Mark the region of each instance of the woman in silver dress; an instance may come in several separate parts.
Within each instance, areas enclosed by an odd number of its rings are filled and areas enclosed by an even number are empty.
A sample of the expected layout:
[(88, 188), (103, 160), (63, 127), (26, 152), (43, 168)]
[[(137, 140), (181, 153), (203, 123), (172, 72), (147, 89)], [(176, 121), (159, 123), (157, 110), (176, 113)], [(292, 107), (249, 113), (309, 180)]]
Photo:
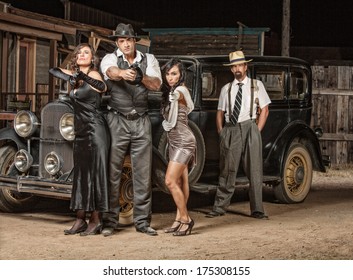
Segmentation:
[(194, 221), (190, 218), (187, 208), (187, 203), (189, 196), (188, 167), (195, 165), (196, 139), (188, 124), (188, 114), (195, 108), (191, 98), (189, 91), (184, 83), (186, 73), (182, 63), (179, 59), (171, 58), (162, 68), (163, 85), (162, 90), (163, 94), (162, 109), (162, 114), (165, 119), (162, 124), (165, 131), (167, 131), (168, 141), (168, 147), (169, 161), (166, 175), (165, 182), (171, 194), (177, 207), (177, 211), (175, 220), (170, 228), (165, 229), (165, 233), (173, 233), (174, 236), (184, 236), (190, 234), (194, 225)]

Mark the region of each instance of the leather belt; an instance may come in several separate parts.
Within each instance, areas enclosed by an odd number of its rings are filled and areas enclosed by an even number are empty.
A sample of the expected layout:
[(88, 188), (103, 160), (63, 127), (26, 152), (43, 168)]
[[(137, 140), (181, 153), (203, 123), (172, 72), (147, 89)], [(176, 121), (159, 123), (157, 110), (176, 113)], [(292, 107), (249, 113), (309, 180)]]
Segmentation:
[(124, 114), (112, 108), (110, 108), (109, 111), (113, 112), (113, 113), (121, 116), (128, 120), (137, 120), (137, 119), (146, 115), (146, 113), (145, 113), (141, 115), (140, 115), (136, 112), (132, 113)]
[(239, 123), (239, 122), (234, 125), (233, 123), (229, 122), (225, 122), (224, 126), (227, 127), (234, 127), (238, 125), (246, 124), (248, 122), (254, 122), (257, 120), (255, 119), (251, 119), (244, 121)]

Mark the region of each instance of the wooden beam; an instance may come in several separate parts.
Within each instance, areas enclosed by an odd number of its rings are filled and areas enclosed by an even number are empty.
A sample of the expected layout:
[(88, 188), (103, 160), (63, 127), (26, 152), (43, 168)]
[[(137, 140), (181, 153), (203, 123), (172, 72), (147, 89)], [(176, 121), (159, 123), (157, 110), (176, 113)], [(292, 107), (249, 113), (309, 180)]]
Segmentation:
[(283, 0), (283, 4), (282, 11), (283, 9), (282, 22), (282, 48), (281, 55), (284, 56), (289, 56), (290, 54), (290, 0)]
[(345, 90), (329, 89), (331, 88), (327, 89), (323, 88), (325, 89), (313, 89), (312, 95), (324, 95), (341, 96), (353, 96), (353, 91), (351, 90)]
[(113, 45), (115, 45), (113, 40), (109, 39), (105, 37), (101, 36), (94, 32), (91, 32), (90, 35), (89, 42), (93, 47), (96, 52), (98, 48), (101, 41), (111, 43)]
[(136, 43), (143, 46), (150, 47), (151, 41), (147, 39), (142, 38)]
[(5, 99), (2, 93), (7, 91), (7, 87), (8, 71), (7, 72), (8, 66), (8, 61), (9, 41), (9, 36), (8, 32), (5, 32), (3, 38), (2, 42), (1, 65), (3, 71), (1, 71), (1, 88), (0, 105), (0, 109), (6, 109), (5, 106)]
[(339, 133), (323, 133), (322, 137), (319, 138), (320, 141), (353, 141), (353, 134)]
[(91, 34), (89, 38), (89, 43), (93, 48), (96, 52), (98, 48), (101, 40), (102, 39), (98, 36), (94, 36), (94, 32), (91, 32)]
[(35, 13), (23, 10), (18, 9), (11, 7), (11, 14), (16, 14), (17, 16), (21, 16), (26, 18), (37, 19), (39, 18), (41, 21), (49, 22), (56, 25), (76, 29), (74, 30), (94, 31), (99, 33), (99, 34), (108, 36), (108, 35), (112, 34), (112, 30), (105, 28), (97, 26), (82, 23), (63, 19), (55, 17), (53, 17), (42, 14)]
[[(57, 41), (53, 40), (51, 40), (50, 43), (50, 54), (49, 65), (49, 69), (57, 66)], [(55, 87), (54, 78), (53, 76), (48, 74), (49, 76), (49, 84), (48, 97), (48, 101), (50, 101), (54, 100), (55, 94)]]
[(0, 30), (2, 30), (14, 33), (25, 35), (25, 36), (36, 37), (44, 38), (52, 40), (62, 41), (62, 34), (45, 31), (33, 28), (21, 26), (19, 25), (11, 24), (0, 22)]
[(32, 19), (25, 17), (2, 12), (0, 12), (0, 20), (2, 21), (14, 23), (34, 28), (43, 29), (43, 30), (74, 35), (76, 34), (76, 28), (69, 27), (41, 21), (39, 20)]
[(67, 68), (67, 66), (71, 58), (72, 54), (71, 52), (70, 55), (69, 53), (59, 67), (62, 68)]

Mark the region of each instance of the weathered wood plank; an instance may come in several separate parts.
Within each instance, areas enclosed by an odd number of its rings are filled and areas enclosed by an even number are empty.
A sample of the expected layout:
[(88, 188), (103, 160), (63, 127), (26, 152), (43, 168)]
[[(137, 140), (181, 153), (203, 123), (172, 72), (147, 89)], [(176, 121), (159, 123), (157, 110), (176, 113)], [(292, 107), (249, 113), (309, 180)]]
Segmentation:
[(338, 70), (337, 66), (329, 66), (328, 69), (327, 78), (327, 82), (326, 87), (329, 88), (337, 88)]
[(329, 89), (314, 89), (312, 100), (313, 102), (313, 107), (311, 125), (313, 128), (318, 127), (322, 127), (324, 133), (320, 139), (320, 145), (324, 154), (330, 155), (332, 164), (338, 164), (353, 163), (353, 91), (349, 90), (341, 90)]
[(351, 96), (349, 97), (348, 106), (348, 113), (347, 111), (348, 117), (348, 133), (353, 133), (353, 96)]
[(313, 86), (316, 88), (324, 88), (325, 86), (325, 71), (324, 66), (315, 65), (317, 66), (311, 66), (312, 70), (312, 76)]
[(25, 16), (20, 16), (0, 11), (0, 17), (2, 21), (14, 23), (24, 26), (28, 28), (35, 28), (43, 30), (50, 31), (58, 33), (62, 33), (74, 35), (76, 34), (76, 28), (59, 25), (48, 22), (42, 21), (44, 20), (37, 20), (29, 18)]
[(337, 96), (337, 123), (336, 132), (339, 133), (347, 133), (348, 127), (348, 117), (347, 119), (348, 111), (348, 96)]
[(347, 153), (347, 141), (338, 141), (337, 140), (336, 145), (337, 164), (342, 164), (347, 163), (348, 156)]
[(337, 88), (340, 89), (346, 89), (346, 90), (350, 89), (351, 68), (350, 66), (349, 66), (338, 66), (338, 77)]
[(323, 133), (322, 138), (321, 136), (320, 140), (331, 141), (353, 141), (353, 134), (339, 133)]
[(353, 67), (350, 65), (333, 65), (326, 66), (328, 65), (314, 65), (310, 68), (312, 68), (312, 74), (313, 88), (324, 88), (329, 89), (329, 88), (341, 90), (353, 90)]
[(353, 97), (353, 91), (351, 90), (339, 90), (339, 91), (334, 89), (330, 89), (326, 88), (327, 89), (313, 89), (312, 94), (313, 92), (313, 96), (318, 95), (318, 96), (322, 95), (326, 95), (343, 96), (349, 96)]
[[(222, 35), (201, 35), (179, 34), (164, 34), (162, 35), (157, 35), (153, 37), (151, 49), (152, 48), (154, 54), (218, 54), (227, 54), (237, 49), (238, 47), (238, 36)], [(259, 54), (259, 37), (256, 35), (244, 35), (242, 39), (242, 49), (249, 55)]]

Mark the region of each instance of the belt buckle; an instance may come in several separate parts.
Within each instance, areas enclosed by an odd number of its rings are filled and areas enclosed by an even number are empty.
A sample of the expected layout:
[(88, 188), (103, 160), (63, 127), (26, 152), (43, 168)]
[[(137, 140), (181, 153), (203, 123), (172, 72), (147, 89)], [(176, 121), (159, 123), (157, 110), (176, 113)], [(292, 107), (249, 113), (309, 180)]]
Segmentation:
[(132, 111), (125, 115), (126, 119), (129, 120), (135, 120), (139, 118), (139, 116), (136, 110), (134, 108)]
[(127, 120), (134, 120), (138, 118), (138, 114), (136, 113), (130, 113), (126, 115), (125, 116)]

